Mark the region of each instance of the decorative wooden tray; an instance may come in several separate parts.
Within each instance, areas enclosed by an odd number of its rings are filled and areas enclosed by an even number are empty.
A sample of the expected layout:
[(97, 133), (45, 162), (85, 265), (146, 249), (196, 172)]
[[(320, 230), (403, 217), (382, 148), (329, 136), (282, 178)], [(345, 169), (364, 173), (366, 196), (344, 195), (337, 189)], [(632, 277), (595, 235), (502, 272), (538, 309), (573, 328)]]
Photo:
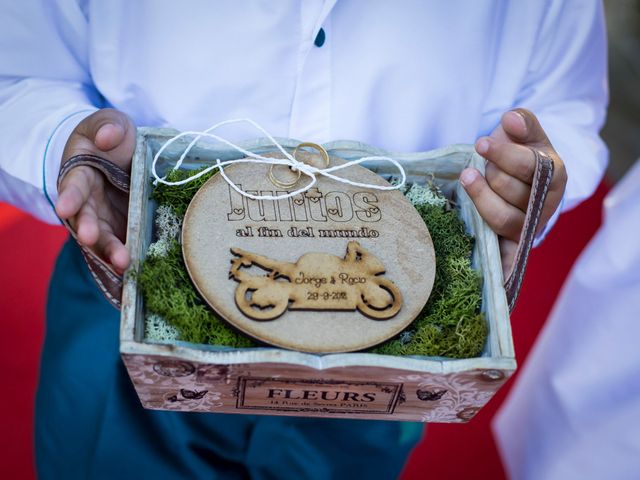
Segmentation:
[[(178, 342), (171, 344), (147, 343), (144, 338), (144, 304), (135, 276), (152, 237), (154, 203), (150, 199), (150, 168), (153, 157), (162, 144), (177, 133), (172, 130), (141, 128), (132, 167), (127, 243), (132, 255), (132, 267), (125, 276), (122, 303), (120, 351), (141, 401), (146, 408), (187, 411), (354, 418), (435, 422), (467, 422), (490, 399), (516, 368), (497, 238), (480, 217), (458, 181), (459, 173), (469, 165), (484, 170), (484, 161), (469, 145), (456, 145), (425, 153), (399, 154), (385, 152), (357, 142), (339, 141), (323, 145), (329, 154), (348, 160), (368, 155), (389, 155), (402, 163), (411, 182), (424, 183), (432, 177), (447, 196), (455, 200), (468, 230), (475, 237), (474, 264), (483, 277), (482, 309), (489, 327), (489, 335), (482, 357), (466, 359), (385, 356), (367, 353), (311, 354), (273, 348), (234, 349)], [(184, 164), (192, 169), (215, 160), (236, 158), (239, 154), (221, 145), (203, 142), (201, 146), (193, 149)], [(184, 149), (186, 142), (176, 142), (160, 157), (159, 172), (175, 164), (175, 155)], [(242, 147), (255, 152), (265, 153), (274, 150), (267, 140), (244, 142)], [(293, 148), (301, 142), (278, 139), (284, 147)], [(370, 165), (371, 169), (384, 176), (395, 172), (382, 170), (379, 165)]]

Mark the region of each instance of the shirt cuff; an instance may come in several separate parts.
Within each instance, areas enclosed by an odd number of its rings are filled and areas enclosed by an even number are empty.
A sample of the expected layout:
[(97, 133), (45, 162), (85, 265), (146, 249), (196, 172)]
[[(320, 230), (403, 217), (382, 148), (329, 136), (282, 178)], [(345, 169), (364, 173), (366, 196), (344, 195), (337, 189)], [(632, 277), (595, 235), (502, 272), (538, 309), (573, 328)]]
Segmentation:
[(83, 110), (72, 113), (63, 118), (60, 122), (54, 129), (47, 141), (43, 157), (42, 166), (42, 172), (43, 192), (55, 215), (55, 204), (58, 198), (57, 183), (58, 176), (63, 153), (67, 141), (73, 131), (80, 122), (99, 109), (95, 108), (88, 108)]
[(556, 210), (547, 222), (542, 231), (535, 236), (532, 247), (533, 246), (534, 248), (540, 245), (548, 234), (552, 229), (556, 222), (558, 218), (564, 209), (565, 199), (564, 194), (560, 203)]

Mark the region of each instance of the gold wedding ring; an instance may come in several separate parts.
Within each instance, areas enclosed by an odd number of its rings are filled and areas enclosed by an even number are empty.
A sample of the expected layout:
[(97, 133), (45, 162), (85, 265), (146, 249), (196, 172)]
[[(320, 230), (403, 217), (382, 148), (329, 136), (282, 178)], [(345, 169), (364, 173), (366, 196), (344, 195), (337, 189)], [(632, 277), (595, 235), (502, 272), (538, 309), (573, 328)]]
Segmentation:
[(280, 180), (276, 178), (273, 172), (274, 168), (277, 164), (271, 164), (268, 174), (269, 180), (276, 186), (280, 188), (286, 189), (292, 187), (297, 184), (297, 183), (301, 177), (302, 173), (300, 170), (296, 169), (297, 177), (293, 181), (289, 182), (285, 182)]
[[(294, 167), (290, 167), (291, 170), (297, 173), (297, 175), (295, 179), (289, 182), (283, 181), (275, 177), (274, 170), (275, 164), (271, 164), (268, 175), (269, 180), (277, 187), (286, 189), (295, 186), (302, 176), (302, 172)], [(292, 155), (297, 161), (296, 155), (299, 149), (304, 148), (310, 148), (318, 151), (322, 157), (325, 164), (325, 168), (328, 167), (330, 162), (328, 153), (322, 146), (315, 143), (307, 142), (302, 142), (294, 150)]]
[(318, 151), (323, 159), (325, 164), (325, 168), (329, 166), (330, 161), (329, 156), (326, 150), (320, 145), (315, 143), (307, 142), (303, 142), (298, 145), (294, 150), (292, 155), (297, 161), (296, 155), (299, 149), (304, 148), (310, 148)]

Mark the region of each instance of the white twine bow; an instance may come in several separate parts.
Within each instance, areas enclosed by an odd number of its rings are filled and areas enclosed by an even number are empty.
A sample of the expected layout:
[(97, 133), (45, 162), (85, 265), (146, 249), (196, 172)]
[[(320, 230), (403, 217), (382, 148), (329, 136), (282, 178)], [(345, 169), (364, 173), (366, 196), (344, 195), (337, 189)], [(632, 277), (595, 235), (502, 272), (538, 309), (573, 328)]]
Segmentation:
[[(382, 190), (392, 190), (401, 188), (406, 183), (406, 174), (401, 164), (392, 158), (381, 156), (366, 156), (332, 167), (318, 168), (297, 160), (290, 154), (263, 128), (250, 118), (221, 121), (202, 132), (190, 131), (179, 133), (165, 142), (154, 156), (152, 167), (152, 172), (155, 182), (170, 186), (176, 186), (188, 183), (217, 168), (224, 179), (235, 191), (244, 196), (256, 200), (279, 200), (289, 198), (305, 192), (312, 188), (317, 182), (317, 175), (321, 175), (342, 183), (369, 189)], [(193, 139), (184, 150), (173, 169), (178, 170), (189, 152), (202, 137), (214, 138), (248, 157), (224, 161), (216, 158), (216, 163), (187, 178), (177, 181), (168, 181), (156, 173), (156, 164), (163, 151), (180, 138), (194, 135)], [(294, 191), (278, 195), (253, 195), (243, 190), (226, 175), (223, 167), (234, 163), (252, 163), (278, 165), (284, 165), (298, 170), (312, 180), (306, 185)], [(223, 126), (237, 123), (248, 123), (264, 134), (286, 158), (270, 158), (249, 151), (211, 132)], [(399, 184), (386, 186), (357, 182), (331, 174), (334, 172), (366, 161), (387, 161), (396, 166), (401, 176)]]

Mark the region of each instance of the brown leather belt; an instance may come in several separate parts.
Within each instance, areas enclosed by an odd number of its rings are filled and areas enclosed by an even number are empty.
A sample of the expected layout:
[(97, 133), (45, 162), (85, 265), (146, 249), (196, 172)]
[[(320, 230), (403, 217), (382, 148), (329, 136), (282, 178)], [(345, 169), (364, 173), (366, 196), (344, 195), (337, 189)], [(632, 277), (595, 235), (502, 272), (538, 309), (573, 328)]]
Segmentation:
[[(92, 276), (106, 298), (115, 308), (120, 309), (123, 283), (123, 278), (115, 272), (109, 264), (104, 261), (89, 248), (79, 244), (82, 253)], [(98, 156), (82, 154), (72, 157), (63, 165), (59, 173), (57, 184), (58, 191), (62, 181), (73, 168), (80, 166), (89, 166), (97, 169), (102, 172), (109, 182), (124, 193), (129, 193), (130, 183), (130, 178), (128, 173), (113, 163)], [(77, 241), (76, 233), (68, 221), (62, 219), (62, 222), (69, 231), (72, 237)]]

